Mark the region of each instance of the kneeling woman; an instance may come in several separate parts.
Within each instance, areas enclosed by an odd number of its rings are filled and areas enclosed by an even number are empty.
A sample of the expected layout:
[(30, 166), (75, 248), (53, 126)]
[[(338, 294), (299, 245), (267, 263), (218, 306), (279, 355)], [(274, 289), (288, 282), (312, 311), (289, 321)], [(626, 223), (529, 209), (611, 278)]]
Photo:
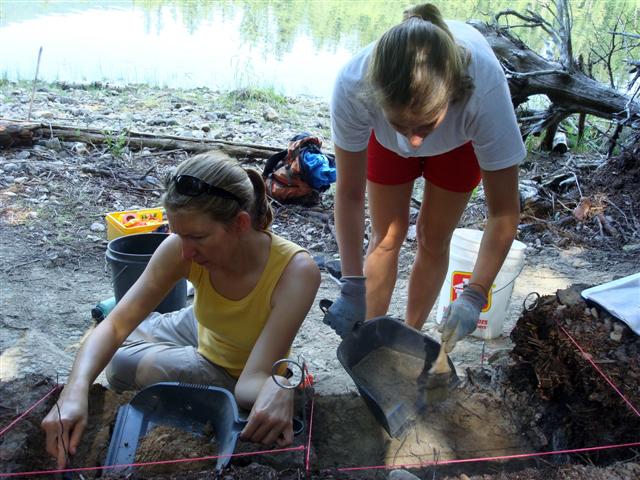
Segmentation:
[[(297, 332), (311, 306), (320, 282), (320, 274), (310, 255), (300, 247), (267, 231), (273, 217), (259, 172), (242, 169), (238, 163), (208, 153), (195, 156), (182, 163), (167, 183), (163, 201), (172, 233), (157, 249), (144, 272), (104, 321), (99, 324), (79, 350), (67, 384), (61, 393), (58, 403), (43, 420), (48, 452), (56, 458), (61, 469), (66, 463), (65, 452), (75, 454), (88, 418), (88, 389), (106, 365), (108, 382), (117, 390), (140, 389), (160, 381), (175, 381), (222, 386), (233, 390), (239, 406), (251, 411), (242, 435), (245, 440), (282, 446), (292, 443), (293, 392), (277, 386), (271, 377), (272, 364), (287, 355)], [(193, 306), (168, 314), (150, 313), (181, 278), (189, 278), (196, 290)]]

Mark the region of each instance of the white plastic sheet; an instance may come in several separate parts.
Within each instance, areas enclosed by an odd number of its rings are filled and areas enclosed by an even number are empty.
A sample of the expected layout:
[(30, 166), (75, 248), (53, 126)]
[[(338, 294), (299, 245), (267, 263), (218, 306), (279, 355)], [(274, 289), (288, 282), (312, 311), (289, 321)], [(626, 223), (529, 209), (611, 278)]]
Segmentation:
[(625, 323), (638, 335), (640, 335), (640, 272), (623, 278), (584, 290), (581, 294), (583, 298), (594, 302), (607, 310), (611, 314)]

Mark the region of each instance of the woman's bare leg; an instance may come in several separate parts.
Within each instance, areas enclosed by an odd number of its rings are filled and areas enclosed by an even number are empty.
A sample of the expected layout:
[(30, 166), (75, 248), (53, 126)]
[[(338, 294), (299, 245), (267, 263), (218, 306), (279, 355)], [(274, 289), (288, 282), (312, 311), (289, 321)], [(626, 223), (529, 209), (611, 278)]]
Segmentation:
[(445, 190), (426, 181), (423, 201), (417, 223), (417, 238), (418, 248), (410, 276), (406, 320), (409, 325), (417, 329), (421, 329), (438, 296), (448, 268), (449, 252), (449, 246), (452, 234), (457, 225), (468, 202), (471, 192), (462, 193)]
[(413, 181), (399, 185), (383, 185), (368, 181), (367, 186), (369, 210), (371, 221), (371, 235), (364, 267), (364, 272), (367, 278), (366, 286), (367, 292), (367, 319), (386, 315), (396, 281), (399, 251), (406, 237), (408, 228), (410, 199), (413, 187)]

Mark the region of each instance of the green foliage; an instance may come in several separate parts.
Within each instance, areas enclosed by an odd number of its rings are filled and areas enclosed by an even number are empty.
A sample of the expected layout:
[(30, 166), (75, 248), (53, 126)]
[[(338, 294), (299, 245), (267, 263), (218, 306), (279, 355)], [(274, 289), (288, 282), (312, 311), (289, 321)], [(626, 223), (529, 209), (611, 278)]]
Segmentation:
[(577, 116), (573, 116), (566, 119), (562, 124), (567, 136), (567, 143), (569, 147), (575, 153), (591, 153), (595, 152), (606, 153), (608, 146), (608, 137), (602, 133), (612, 126), (609, 121), (593, 117), (589, 117), (589, 121), (585, 125), (582, 138), (579, 138), (578, 120)]
[(105, 139), (105, 144), (109, 152), (115, 157), (121, 157), (125, 150), (125, 148), (128, 144), (128, 136), (126, 130), (121, 130), (116, 137), (104, 131)]
[(532, 152), (538, 150), (539, 148), (540, 143), (539, 138), (533, 135), (528, 135), (524, 142), (527, 152)]
[(221, 98), (222, 103), (228, 106), (232, 106), (238, 103), (246, 103), (250, 105), (254, 105), (260, 103), (265, 103), (271, 105), (283, 105), (287, 103), (286, 97), (275, 91), (274, 87), (267, 87), (265, 88), (241, 88), (223, 94)]

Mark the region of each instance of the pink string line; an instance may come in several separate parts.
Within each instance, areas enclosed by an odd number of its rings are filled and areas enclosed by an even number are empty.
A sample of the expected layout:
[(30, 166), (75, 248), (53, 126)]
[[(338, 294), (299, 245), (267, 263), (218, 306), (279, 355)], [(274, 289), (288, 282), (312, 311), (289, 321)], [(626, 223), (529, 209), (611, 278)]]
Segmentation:
[[(68, 469), (11, 473), (0, 473), (0, 478), (20, 476), (29, 476), (73, 472), (103, 470), (121, 468), (203, 461), (227, 457), (239, 457), (281, 452), (306, 450), (305, 471), (310, 472), (310, 457), (314, 407), (314, 397), (312, 397), (307, 446), (302, 446), (280, 449), (195, 458), (126, 464), (109, 466), (87, 467)], [(346, 467), (338, 468), (337, 471), (355, 471), (379, 469), (406, 468), (416, 468), (430, 466), (517, 459), (573, 453), (578, 453), (610, 449), (625, 448), (640, 446), (640, 442), (563, 450), (488, 457), (476, 457), (472, 458), (422, 462), (415, 464), (387, 465), (352, 467)], [(610, 379), (597, 365), (588, 354), (567, 331), (563, 326), (557, 325), (576, 347), (583, 356), (625, 402), (636, 415), (640, 416), (640, 412)], [(61, 387), (57, 384), (53, 389), (0, 432), (0, 437), (9, 430), (19, 421), (57, 390)]]
[(610, 379), (597, 365), (592, 359), (592, 356), (585, 351), (577, 342), (567, 331), (563, 326), (559, 325), (558, 326), (565, 334), (581, 353), (582, 355), (592, 366), (606, 381), (630, 408), (636, 415), (640, 417), (640, 412), (631, 402)]
[(72, 472), (80, 472), (104, 470), (133, 467), (140, 467), (156, 465), (162, 465), (212, 460), (220, 458), (254, 456), (269, 453), (275, 453), (291, 451), (300, 451), (306, 449), (302, 444), (302, 446), (278, 449), (220, 455), (207, 456), (196, 458), (186, 458), (174, 460), (167, 460), (126, 464), (121, 464), (108, 466), (88, 467), (84, 467), (68, 469), (61, 469), (41, 471), (20, 472), (10, 473), (0, 473), (0, 478), (23, 476), (49, 475), (54, 474)]
[(312, 394), (311, 400), (311, 404), (309, 424), (308, 428), (309, 428), (308, 440), (306, 450), (305, 471), (308, 473), (310, 470), (310, 459), (311, 443), (313, 423), (314, 407), (314, 397)]
[[(93, 467), (84, 467), (69, 469), (61, 469), (41, 471), (20, 472), (12, 473), (0, 473), (0, 478), (20, 476), (30, 476), (45, 475), (72, 472), (105, 470), (121, 468), (170, 464), (204, 461), (216, 459), (220, 458), (233, 457), (254, 456), (269, 453), (276, 453), (306, 450), (306, 471), (308, 472), (310, 468), (309, 461), (310, 456), (312, 424), (313, 424), (314, 398), (312, 395), (312, 400), (309, 425), (309, 433), (307, 446), (300, 446), (287, 448), (221, 455), (160, 461)], [(0, 432), (0, 437), (9, 430), (17, 423), (47, 398), (62, 386), (57, 384), (52, 390), (30, 407)]]
[(61, 387), (61, 385), (57, 385), (42, 398), (35, 403), (25, 411), (8, 425), (0, 431), (0, 437), (1, 437), (34, 409), (46, 399), (55, 392)]
[(502, 460), (507, 460), (536, 457), (563, 454), (605, 450), (610, 449), (636, 447), (640, 447), (640, 442), (622, 444), (591, 447), (543, 452), (528, 453), (490, 457), (482, 457), (458, 459), (434, 461), (430, 461), (412, 464), (367, 466), (365, 467), (344, 467), (336, 469), (343, 472), (350, 471), (381, 469), (412, 468), (418, 468), (428, 466), (459, 464), (477, 462), (484, 462)]

